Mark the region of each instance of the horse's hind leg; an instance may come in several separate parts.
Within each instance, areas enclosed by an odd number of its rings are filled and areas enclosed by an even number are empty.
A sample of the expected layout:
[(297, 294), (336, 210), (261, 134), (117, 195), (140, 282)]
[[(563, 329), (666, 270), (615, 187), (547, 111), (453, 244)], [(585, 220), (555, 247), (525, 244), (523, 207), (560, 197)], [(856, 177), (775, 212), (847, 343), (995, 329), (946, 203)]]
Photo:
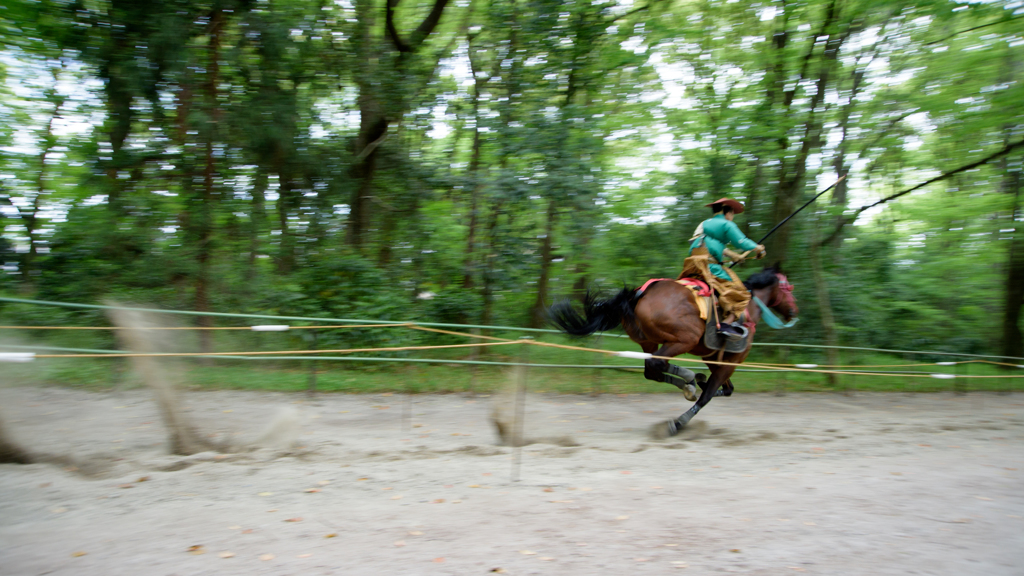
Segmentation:
[(679, 388), (687, 400), (693, 401), (697, 399), (697, 390), (696, 386), (698, 383), (697, 376), (704, 376), (696, 374), (692, 371), (672, 364), (668, 364), (665, 370), (665, 381)]
[(650, 352), (648, 345), (643, 346), (645, 352), (651, 353), (662, 358), (654, 358), (646, 359), (644, 374), (647, 379), (659, 382), (667, 382), (679, 388), (687, 400), (693, 401), (697, 399), (695, 372), (669, 363), (664, 357), (673, 357), (683, 352), (683, 346), (677, 343), (664, 344), (657, 352)]

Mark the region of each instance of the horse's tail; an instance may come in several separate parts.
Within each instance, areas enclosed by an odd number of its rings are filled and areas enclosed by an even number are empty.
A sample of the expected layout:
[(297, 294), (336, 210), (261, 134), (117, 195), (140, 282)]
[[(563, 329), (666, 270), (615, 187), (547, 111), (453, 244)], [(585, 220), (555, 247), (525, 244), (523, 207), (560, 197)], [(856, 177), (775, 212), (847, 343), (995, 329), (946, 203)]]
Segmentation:
[(585, 336), (600, 331), (606, 331), (617, 327), (624, 321), (635, 325), (634, 309), (637, 301), (637, 289), (623, 288), (616, 296), (609, 300), (598, 300), (596, 294), (588, 290), (584, 298), (582, 315), (568, 300), (554, 304), (549, 310), (550, 321), (561, 330), (573, 336)]

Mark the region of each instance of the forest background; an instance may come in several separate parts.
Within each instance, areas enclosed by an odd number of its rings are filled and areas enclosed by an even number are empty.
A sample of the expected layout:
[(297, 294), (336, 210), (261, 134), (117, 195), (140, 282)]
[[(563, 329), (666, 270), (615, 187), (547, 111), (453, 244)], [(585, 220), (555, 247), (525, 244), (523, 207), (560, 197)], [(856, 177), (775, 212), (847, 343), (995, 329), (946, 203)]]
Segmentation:
[[(0, 248), (2, 296), (85, 303), (111, 300), (188, 310), (542, 327), (546, 305), (593, 288), (608, 292), (679, 273), (695, 225), (710, 215), (705, 203), (724, 195), (748, 206), (736, 222), (755, 240), (841, 173), (849, 177), (767, 241), (769, 262), (780, 261), (795, 286), (803, 317), (798, 329), (761, 335), (776, 341), (1024, 356), (1019, 314), (1024, 300), (1024, 234), (1020, 227), (1024, 122), (1024, 2), (766, 0), (613, 2), (566, 0), (77, 0), (0, 4)], [(10, 324), (105, 325), (100, 315), (7, 304), (0, 312)], [(321, 345), (383, 345), (420, 337), (394, 331), (323, 334)], [(743, 277), (761, 268), (748, 262), (739, 269)]]

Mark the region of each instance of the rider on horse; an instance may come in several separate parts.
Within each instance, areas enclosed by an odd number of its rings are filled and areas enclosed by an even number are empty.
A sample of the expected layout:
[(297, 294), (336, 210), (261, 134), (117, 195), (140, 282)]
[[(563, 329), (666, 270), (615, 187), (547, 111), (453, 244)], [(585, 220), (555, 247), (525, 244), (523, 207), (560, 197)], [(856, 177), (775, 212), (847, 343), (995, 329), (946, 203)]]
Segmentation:
[(713, 217), (701, 223), (693, 234), (689, 255), (684, 262), (684, 269), (679, 278), (696, 277), (705, 280), (718, 294), (718, 301), (724, 314), (720, 324), (719, 333), (728, 338), (740, 338), (745, 333), (737, 321), (750, 302), (751, 296), (741, 280), (731, 269), (723, 265), (727, 257), (735, 262), (742, 262), (746, 255), (737, 253), (726, 247), (730, 244), (744, 251), (755, 251), (758, 258), (766, 256), (765, 247), (747, 238), (733, 221), (735, 215), (744, 212), (743, 204), (733, 199), (722, 198), (707, 205), (713, 209)]

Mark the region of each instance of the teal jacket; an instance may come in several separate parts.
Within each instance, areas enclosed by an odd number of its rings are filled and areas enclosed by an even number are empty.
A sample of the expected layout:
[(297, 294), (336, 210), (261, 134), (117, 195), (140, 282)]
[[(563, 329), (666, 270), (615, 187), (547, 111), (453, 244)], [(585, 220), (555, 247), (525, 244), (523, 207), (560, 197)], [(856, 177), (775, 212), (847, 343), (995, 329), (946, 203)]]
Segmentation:
[[(730, 244), (744, 251), (752, 250), (757, 247), (757, 243), (747, 238), (735, 223), (725, 218), (721, 213), (703, 222), (703, 235), (696, 237), (690, 245), (690, 254), (697, 248), (704, 245), (715, 260), (719, 262), (724, 262), (723, 250)], [(727, 280), (732, 280), (720, 264), (712, 263), (709, 267), (710, 271), (718, 277)]]

